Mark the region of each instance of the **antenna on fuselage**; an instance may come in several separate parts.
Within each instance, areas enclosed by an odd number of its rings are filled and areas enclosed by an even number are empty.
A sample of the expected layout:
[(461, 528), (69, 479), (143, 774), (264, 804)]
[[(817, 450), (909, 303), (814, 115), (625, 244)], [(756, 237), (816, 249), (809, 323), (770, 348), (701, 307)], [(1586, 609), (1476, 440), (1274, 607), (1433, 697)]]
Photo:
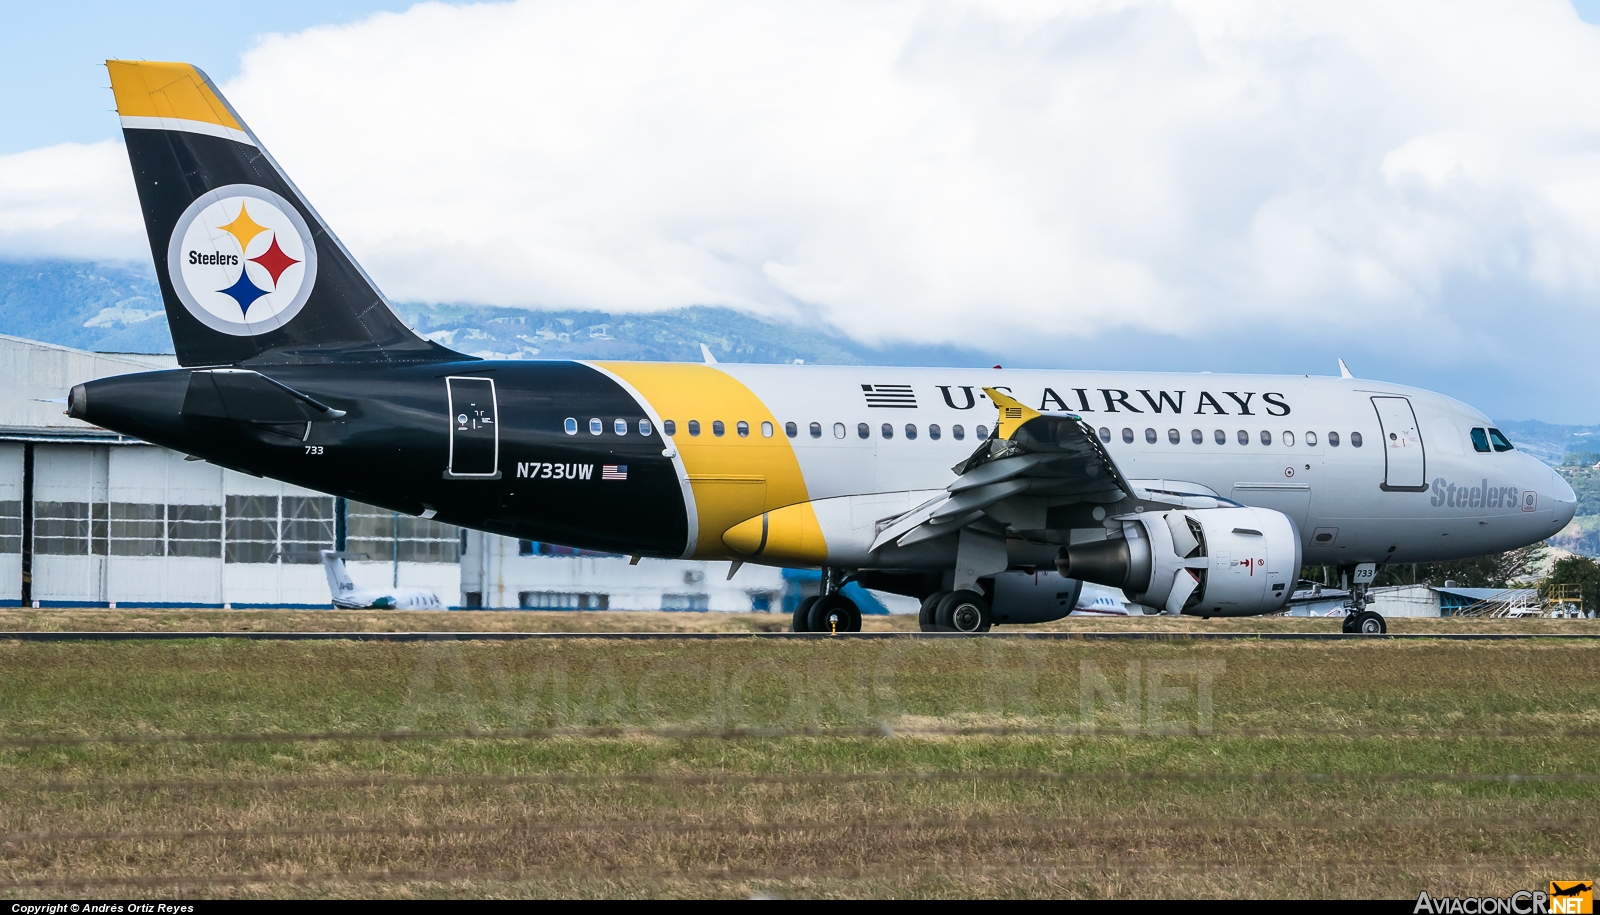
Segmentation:
[(1353, 375), (1342, 358), (1338, 358), (1338, 364), (1341, 378), (1346, 379), (1354, 379)]
[(716, 359), (706, 344), (701, 343), (700, 347), (703, 357), (704, 364), (709, 365), (714, 365), (718, 364)]

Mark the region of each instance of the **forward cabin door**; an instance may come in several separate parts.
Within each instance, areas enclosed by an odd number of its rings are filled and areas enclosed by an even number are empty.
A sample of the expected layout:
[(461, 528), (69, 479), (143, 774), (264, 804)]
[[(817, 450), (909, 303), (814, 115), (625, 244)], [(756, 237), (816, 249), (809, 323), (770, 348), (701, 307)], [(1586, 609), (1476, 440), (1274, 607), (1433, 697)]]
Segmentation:
[(498, 423), (496, 394), (493, 379), (478, 377), (448, 377), (447, 382), (450, 431), (448, 466), (445, 474), (446, 478), (498, 479)]
[(1372, 400), (1380, 422), (1386, 462), (1385, 480), (1381, 487), (1385, 491), (1426, 492), (1425, 452), (1417, 421), (1412, 406), (1407, 398), (1396, 396), (1373, 396)]

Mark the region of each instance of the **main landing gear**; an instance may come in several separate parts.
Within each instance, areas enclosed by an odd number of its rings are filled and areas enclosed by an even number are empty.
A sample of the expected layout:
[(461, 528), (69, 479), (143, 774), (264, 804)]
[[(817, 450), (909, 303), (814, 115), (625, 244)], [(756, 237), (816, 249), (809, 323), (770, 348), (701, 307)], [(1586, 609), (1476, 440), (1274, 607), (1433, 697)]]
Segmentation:
[(826, 633), (860, 632), (862, 620), (861, 613), (854, 603), (840, 592), (844, 582), (842, 570), (834, 568), (824, 568), (822, 578), (822, 593), (802, 600), (795, 610), (792, 621), (792, 631)]
[(989, 631), (992, 625), (992, 614), (988, 600), (979, 592), (972, 590), (937, 591), (923, 601), (919, 613), (919, 623), (922, 632), (954, 632), (977, 633)]

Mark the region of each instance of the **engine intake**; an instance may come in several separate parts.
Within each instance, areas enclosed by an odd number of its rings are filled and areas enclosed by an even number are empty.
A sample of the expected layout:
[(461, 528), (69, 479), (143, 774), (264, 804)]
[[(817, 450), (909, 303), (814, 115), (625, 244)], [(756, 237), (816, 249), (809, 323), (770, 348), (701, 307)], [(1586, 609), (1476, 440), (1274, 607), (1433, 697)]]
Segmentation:
[(1301, 562), (1301, 542), (1293, 521), (1281, 512), (1258, 508), (1242, 507), (1142, 513), (1121, 518), (1121, 529), (1110, 531), (1106, 539), (1063, 547), (1058, 554), (1057, 567), (1060, 575), (1124, 590), (1129, 600), (1173, 614), (1236, 616), (1259, 615), (1281, 609), (1289, 599)]

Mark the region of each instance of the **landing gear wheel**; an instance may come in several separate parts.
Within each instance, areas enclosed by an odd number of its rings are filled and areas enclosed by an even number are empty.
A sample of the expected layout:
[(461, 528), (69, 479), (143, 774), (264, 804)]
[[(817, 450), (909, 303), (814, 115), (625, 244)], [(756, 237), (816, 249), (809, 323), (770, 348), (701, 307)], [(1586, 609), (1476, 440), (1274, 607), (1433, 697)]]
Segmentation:
[(1342, 632), (1345, 634), (1356, 634), (1357, 630), (1356, 627), (1359, 617), (1363, 611), (1352, 609), (1347, 612), (1343, 619), (1342, 626)]
[(1374, 635), (1386, 633), (1386, 622), (1380, 614), (1372, 611), (1363, 611), (1356, 615), (1355, 632), (1362, 634)]
[(839, 593), (822, 597), (810, 606), (807, 619), (808, 631), (823, 633), (860, 632), (862, 622), (861, 613), (853, 602)]
[(803, 599), (795, 609), (792, 619), (792, 632), (807, 632), (812, 631), (809, 627), (808, 621), (811, 608), (820, 600), (820, 596), (811, 596)]
[(923, 600), (919, 612), (919, 626), (921, 631), (926, 632), (939, 631), (936, 620), (936, 613), (939, 602), (951, 592), (939, 590)]
[(992, 624), (992, 618), (988, 602), (978, 591), (960, 590), (947, 594), (940, 601), (935, 612), (935, 622), (940, 631), (952, 631), (968, 633), (988, 632)]

